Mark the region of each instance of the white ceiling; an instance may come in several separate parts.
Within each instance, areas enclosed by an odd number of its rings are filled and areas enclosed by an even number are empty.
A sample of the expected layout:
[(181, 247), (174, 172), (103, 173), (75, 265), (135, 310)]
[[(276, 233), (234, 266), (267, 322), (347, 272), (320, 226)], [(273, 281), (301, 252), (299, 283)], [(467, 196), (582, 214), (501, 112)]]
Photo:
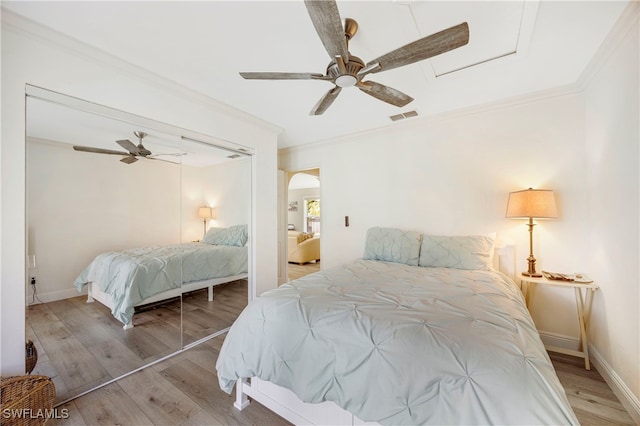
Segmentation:
[(279, 137), (279, 148), (309, 143), (393, 124), (388, 116), (412, 110), (426, 116), (565, 85), (576, 81), (626, 6), (627, 1), (472, 1), (397, 1), (338, 1), (340, 15), (358, 20), (359, 30), (349, 45), (351, 53), (366, 62), (417, 39), (462, 22), (469, 22), (470, 40), (468, 45), (426, 61), (371, 75), (366, 78), (395, 88), (415, 98), (413, 102), (401, 109), (381, 102), (353, 88), (344, 90), (323, 116), (308, 116), (309, 111), (332, 85), (323, 81), (247, 81), (238, 76), (240, 71), (324, 72), (330, 59), (316, 33), (302, 1), (99, 2), (44, 2), (2, 1), (4, 7), (148, 70), (282, 127), (284, 131)]

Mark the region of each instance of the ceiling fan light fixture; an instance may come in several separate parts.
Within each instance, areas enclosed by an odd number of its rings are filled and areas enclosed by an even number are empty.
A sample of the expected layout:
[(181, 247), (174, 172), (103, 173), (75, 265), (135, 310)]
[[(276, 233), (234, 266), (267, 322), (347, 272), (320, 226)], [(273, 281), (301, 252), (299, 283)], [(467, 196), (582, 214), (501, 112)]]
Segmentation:
[(339, 75), (335, 80), (335, 84), (341, 88), (352, 87), (358, 82), (357, 78), (351, 75)]
[[(356, 86), (364, 93), (388, 104), (398, 107), (403, 107), (413, 101), (412, 97), (386, 85), (372, 81), (361, 81), (366, 75), (385, 71), (419, 62), (468, 44), (469, 40), (469, 27), (467, 21), (419, 39), (393, 50), (366, 63), (349, 52), (349, 42), (358, 30), (358, 23), (350, 18), (341, 19), (336, 0), (305, 0), (305, 5), (314, 27), (331, 60), (326, 70), (326, 75), (309, 73), (273, 72), (263, 72), (239, 73), (244, 79), (277, 80), (319, 80), (332, 81), (335, 86), (327, 92), (311, 110), (310, 115), (322, 115), (332, 103), (342, 88)], [(413, 0), (400, 0), (409, 5)]]

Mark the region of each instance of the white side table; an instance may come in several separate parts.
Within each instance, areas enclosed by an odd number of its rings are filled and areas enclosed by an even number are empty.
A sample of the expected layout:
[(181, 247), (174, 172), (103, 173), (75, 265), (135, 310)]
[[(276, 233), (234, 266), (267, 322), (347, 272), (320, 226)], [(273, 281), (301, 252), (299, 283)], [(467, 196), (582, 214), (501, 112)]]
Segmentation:
[(545, 345), (545, 348), (551, 351), (580, 357), (585, 359), (585, 368), (590, 371), (590, 364), (588, 350), (588, 328), (594, 292), (598, 289), (598, 285), (593, 282), (589, 283), (584, 283), (572, 281), (549, 280), (544, 277), (538, 278), (521, 276), (521, 280), (522, 288), (527, 308), (529, 307), (530, 290), (532, 286), (540, 284), (558, 287), (573, 288), (575, 293), (580, 332), (580, 345), (578, 351), (552, 346)]

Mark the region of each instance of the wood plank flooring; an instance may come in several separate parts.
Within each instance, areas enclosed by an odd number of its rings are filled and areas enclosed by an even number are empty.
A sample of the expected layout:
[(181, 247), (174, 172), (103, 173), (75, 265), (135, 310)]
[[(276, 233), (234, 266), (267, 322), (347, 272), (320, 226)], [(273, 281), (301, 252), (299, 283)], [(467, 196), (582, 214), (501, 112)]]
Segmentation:
[(561, 383), (565, 389), (568, 399), (582, 426), (632, 425), (635, 423), (600, 374), (592, 366), (592, 370), (585, 370), (584, 365), (584, 359), (558, 353), (548, 352)]
[(288, 265), (288, 277), (290, 281), (320, 270), (321, 266), (320, 262), (314, 262), (301, 265), (290, 263)]
[(259, 404), (254, 402), (241, 412), (233, 407), (234, 397), (220, 390), (215, 372), (215, 364), (224, 336), (219, 336), (187, 350), (173, 357), (74, 400), (57, 409), (69, 409), (69, 419), (51, 419), (48, 424), (53, 425), (226, 425), (232, 424), (253, 425), (288, 425), (289, 423)]
[[(70, 415), (68, 419), (51, 421), (51, 425), (99, 425), (114, 424), (131, 425), (164, 424), (187, 425), (193, 424), (204, 425), (285, 425), (289, 423), (254, 401), (242, 413), (233, 408), (233, 397), (220, 390), (215, 371), (215, 364), (224, 336), (219, 336), (160, 363), (68, 403), (61, 408), (68, 408)], [(597, 371), (585, 371), (582, 359), (565, 355), (550, 353), (552, 361), (580, 423), (584, 426), (631, 425), (635, 424)]]
[(27, 306), (26, 337), (33, 341), (38, 352), (38, 362), (33, 374), (47, 375), (52, 378), (56, 387), (57, 401), (62, 401), (174, 352), (187, 345), (230, 326), (246, 305), (248, 296), (246, 279), (233, 282), (214, 287), (214, 300), (209, 303), (206, 289), (186, 294), (182, 298), (182, 312), (180, 299), (134, 314), (134, 329), (122, 330), (122, 324), (113, 317), (108, 308), (97, 302), (87, 304), (84, 296), (47, 303)]

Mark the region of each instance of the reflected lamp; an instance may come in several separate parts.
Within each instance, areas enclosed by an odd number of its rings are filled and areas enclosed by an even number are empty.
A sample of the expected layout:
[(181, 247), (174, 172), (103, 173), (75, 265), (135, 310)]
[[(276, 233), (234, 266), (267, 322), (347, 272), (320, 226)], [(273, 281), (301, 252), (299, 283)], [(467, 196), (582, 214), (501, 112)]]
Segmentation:
[(198, 217), (202, 219), (204, 224), (203, 235), (206, 234), (206, 225), (207, 219), (211, 219), (214, 218), (213, 213), (213, 209), (210, 207), (203, 206), (205, 207), (199, 207), (198, 212)]

